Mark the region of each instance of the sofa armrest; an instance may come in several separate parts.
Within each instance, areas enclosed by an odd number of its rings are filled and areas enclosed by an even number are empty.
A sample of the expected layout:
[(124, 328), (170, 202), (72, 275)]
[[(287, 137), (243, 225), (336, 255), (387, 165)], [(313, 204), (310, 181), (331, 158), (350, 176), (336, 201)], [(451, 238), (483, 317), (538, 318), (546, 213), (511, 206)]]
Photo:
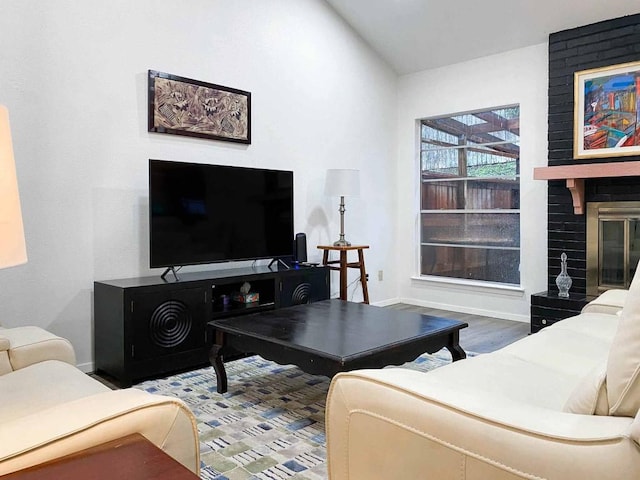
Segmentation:
[(0, 330), (0, 375), (3, 375), (12, 371), (12, 367), (10, 362), (9, 355), (10, 342), (8, 338), (2, 335), (2, 330)]
[(8, 355), (13, 370), (18, 370), (33, 364), (48, 360), (59, 360), (75, 366), (75, 353), (72, 344), (66, 339), (55, 335), (41, 328), (33, 326), (24, 326), (26, 327), (6, 328), (0, 329), (0, 335), (9, 341)]
[(623, 307), (629, 290), (616, 289), (612, 289), (606, 291), (583, 307), (582, 313), (602, 313), (614, 315), (618, 313)]
[(5, 336), (2, 335), (2, 330), (0, 330), (0, 352), (4, 351), (8, 351), (10, 347), (10, 343), (9, 339)]
[(327, 400), (327, 454), (331, 480), (396, 478), (401, 471), (403, 478), (436, 478), (443, 480), (466, 478), (490, 478), (494, 480), (535, 479), (562, 480), (570, 478), (589, 480), (608, 478), (633, 478), (640, 469), (640, 450), (630, 437), (632, 418), (587, 416), (558, 412), (487, 395), (470, 395), (441, 380), (423, 389), (425, 373), (406, 371), (398, 374), (397, 369), (367, 370), (338, 374), (332, 381)]
[(135, 433), (140, 434), (195, 473), (199, 474), (199, 444), (195, 418), (183, 402), (173, 398), (157, 395), (134, 389), (125, 389), (105, 392), (81, 398), (28, 416), (5, 422), (0, 427), (0, 475), (26, 468), (89, 448)]

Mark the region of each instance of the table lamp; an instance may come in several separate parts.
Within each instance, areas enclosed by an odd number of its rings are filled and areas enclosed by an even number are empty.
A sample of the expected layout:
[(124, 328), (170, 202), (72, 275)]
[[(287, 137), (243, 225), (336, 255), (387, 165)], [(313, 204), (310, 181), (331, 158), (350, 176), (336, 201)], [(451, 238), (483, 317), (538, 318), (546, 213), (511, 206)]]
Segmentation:
[(11, 138), (8, 112), (5, 106), (0, 105), (0, 268), (10, 267), (26, 263), (27, 259), (26, 250), (16, 171)]
[(340, 196), (340, 233), (339, 240), (333, 243), (334, 246), (349, 246), (352, 244), (345, 240), (344, 229), (344, 215), (345, 209), (344, 196), (358, 196), (360, 192), (359, 170), (351, 169), (329, 169), (326, 176), (325, 193), (328, 196)]

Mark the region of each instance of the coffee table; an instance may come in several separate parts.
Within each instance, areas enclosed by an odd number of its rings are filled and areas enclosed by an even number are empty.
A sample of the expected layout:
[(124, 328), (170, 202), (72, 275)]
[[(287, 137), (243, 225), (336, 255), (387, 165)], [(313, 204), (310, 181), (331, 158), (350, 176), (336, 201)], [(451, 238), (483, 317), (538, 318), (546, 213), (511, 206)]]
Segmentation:
[(468, 323), (432, 316), (333, 299), (208, 322), (209, 328), (214, 330), (214, 342), (208, 354), (217, 376), (217, 392), (222, 393), (227, 392), (227, 377), (224, 365), (225, 353), (253, 353), (280, 364), (294, 364), (307, 373), (331, 377), (340, 372), (364, 368), (379, 368), (389, 365), (399, 365), (412, 360), (424, 353), (433, 353), (445, 347), (451, 352), (454, 361), (465, 358), (466, 354), (459, 344), (459, 332)]

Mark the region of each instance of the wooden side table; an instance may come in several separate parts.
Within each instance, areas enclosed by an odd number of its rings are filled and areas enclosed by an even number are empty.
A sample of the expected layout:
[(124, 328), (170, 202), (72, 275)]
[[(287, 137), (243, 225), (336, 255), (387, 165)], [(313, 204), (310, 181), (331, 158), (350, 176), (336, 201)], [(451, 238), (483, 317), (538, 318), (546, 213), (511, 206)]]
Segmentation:
[(116, 479), (157, 480), (197, 480), (199, 477), (139, 434), (134, 434), (80, 452), (3, 476), (3, 480), (107, 480)]
[[(323, 250), (323, 259), (322, 264), (327, 266), (332, 270), (336, 270), (340, 272), (340, 300), (347, 300), (347, 268), (358, 268), (360, 272), (360, 279), (362, 287), (364, 303), (369, 305), (369, 297), (367, 283), (367, 276), (365, 266), (363, 249), (369, 249), (369, 245), (333, 246), (323, 246), (319, 245), (317, 248)], [(358, 262), (348, 262), (347, 256), (348, 252), (356, 250), (358, 254)], [(339, 260), (329, 260), (329, 251), (339, 251)], [(340, 266), (335, 266), (337, 264)]]

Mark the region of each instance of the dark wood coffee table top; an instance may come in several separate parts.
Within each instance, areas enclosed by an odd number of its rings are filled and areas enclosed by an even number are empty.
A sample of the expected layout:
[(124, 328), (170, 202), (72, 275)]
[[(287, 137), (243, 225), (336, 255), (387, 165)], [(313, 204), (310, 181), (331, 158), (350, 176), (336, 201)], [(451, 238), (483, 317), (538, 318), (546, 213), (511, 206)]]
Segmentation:
[(424, 352), (432, 353), (444, 347), (449, 348), (455, 361), (466, 356), (459, 344), (459, 330), (469, 325), (460, 321), (333, 299), (209, 322), (209, 326), (216, 331), (216, 340), (211, 351), (210, 358), (218, 374), (218, 389), (227, 388), (221, 384), (221, 375), (226, 375), (222, 361), (225, 345), (241, 352), (252, 352), (282, 364), (293, 363), (309, 373), (331, 376), (338, 372), (360, 368), (374, 368), (411, 361)]

